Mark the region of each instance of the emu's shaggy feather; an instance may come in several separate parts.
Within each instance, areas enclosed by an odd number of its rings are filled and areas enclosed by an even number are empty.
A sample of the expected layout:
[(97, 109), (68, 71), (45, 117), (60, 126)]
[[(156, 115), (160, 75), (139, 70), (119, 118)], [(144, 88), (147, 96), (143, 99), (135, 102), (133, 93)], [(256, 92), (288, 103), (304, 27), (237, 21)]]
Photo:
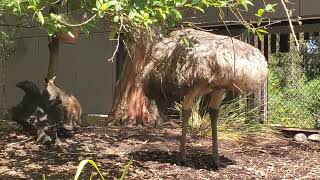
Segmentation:
[[(217, 35), (206, 32), (189, 29), (185, 30), (178, 30), (172, 33), (170, 38), (165, 38), (155, 45), (152, 54), (153, 59), (148, 63), (143, 73), (142, 78), (146, 95), (156, 101), (164, 101), (160, 94), (184, 96), (182, 108), (182, 133), (180, 141), (180, 155), (182, 164), (186, 159), (186, 137), (189, 119), (193, 102), (197, 96), (210, 95), (210, 100), (208, 104), (208, 111), (211, 119), (212, 139), (212, 150), (213, 164), (215, 168), (219, 168), (219, 158), (217, 136), (217, 124), (219, 109), (222, 97), (226, 90), (235, 90), (246, 91), (253, 90), (259, 87), (267, 77), (267, 64), (263, 55), (258, 49), (244, 42), (225, 36)], [(189, 40), (191, 47), (184, 47), (184, 41), (185, 36)]]
[[(229, 37), (191, 29), (179, 30), (172, 32), (169, 38), (165, 38), (154, 46), (152, 57), (153, 58), (147, 66), (143, 76), (147, 91), (150, 87), (152, 92), (160, 87), (161, 91), (168, 92), (182, 96), (195, 86), (202, 86), (209, 89), (216, 88), (221, 88), (229, 90), (237, 90), (244, 91), (253, 90), (259, 87), (266, 78), (268, 69), (266, 60), (262, 53), (256, 48), (242, 41)], [(191, 45), (192, 46), (188, 48), (184, 46), (183, 41), (184, 35), (188, 38)]]

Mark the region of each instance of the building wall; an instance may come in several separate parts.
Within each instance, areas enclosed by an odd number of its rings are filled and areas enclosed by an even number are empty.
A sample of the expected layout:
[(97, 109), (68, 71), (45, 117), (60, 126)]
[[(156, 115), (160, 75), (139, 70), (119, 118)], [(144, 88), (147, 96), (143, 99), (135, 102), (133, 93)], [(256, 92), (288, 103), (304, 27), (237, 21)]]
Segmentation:
[[(90, 35), (81, 35), (77, 44), (60, 44), (60, 59), (56, 81), (57, 85), (68, 92), (74, 94), (79, 100), (83, 107), (84, 113), (108, 113), (111, 107), (113, 95), (113, 88), (115, 84), (115, 63), (108, 62), (107, 59), (112, 56), (113, 48), (113, 44), (108, 38), (108, 34), (104, 32), (95, 32)], [(17, 49), (15, 54), (9, 59), (7, 66), (7, 76), (6, 87), (7, 107), (11, 107), (17, 104), (23, 96), (23, 91), (14, 86), (20, 81), (29, 80), (34, 81), (42, 90), (44, 80), (47, 71), (49, 55), (48, 44), (48, 39), (45, 32), (34, 29), (30, 29), (21, 34), (17, 42)], [(0, 89), (0, 97), (5, 96)], [(0, 72), (2, 75), (2, 66), (0, 66)]]

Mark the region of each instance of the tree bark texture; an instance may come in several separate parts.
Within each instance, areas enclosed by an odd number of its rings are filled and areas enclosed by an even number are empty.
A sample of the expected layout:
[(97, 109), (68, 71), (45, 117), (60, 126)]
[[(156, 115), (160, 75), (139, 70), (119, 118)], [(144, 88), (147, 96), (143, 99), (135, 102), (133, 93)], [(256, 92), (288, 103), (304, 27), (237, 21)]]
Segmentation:
[(50, 79), (55, 76), (56, 76), (58, 63), (59, 59), (59, 38), (56, 36), (51, 36), (53, 37), (49, 37), (49, 42), (48, 46), (50, 55), (49, 58), (49, 63), (48, 67), (47, 78)]
[[(49, 61), (47, 75), (47, 79), (51, 79), (55, 76), (56, 76), (58, 64), (59, 58), (59, 47), (60, 41), (59, 43), (59, 38), (56, 33), (55, 35), (51, 36), (48, 37), (49, 43), (48, 42), (49, 54)], [(58, 9), (55, 7), (51, 7), (49, 11), (51, 13), (58, 13)], [(61, 3), (59, 0), (58, 5), (62, 4)]]
[(115, 88), (115, 91), (112, 109), (111, 112), (115, 121), (124, 120), (128, 120), (131, 125), (146, 124), (150, 122), (151, 114), (149, 111), (149, 101), (144, 92), (141, 80), (141, 76), (146, 62), (148, 50), (144, 42), (141, 38), (136, 44), (132, 44), (130, 52), (130, 56), (126, 57), (123, 69), (119, 80)]

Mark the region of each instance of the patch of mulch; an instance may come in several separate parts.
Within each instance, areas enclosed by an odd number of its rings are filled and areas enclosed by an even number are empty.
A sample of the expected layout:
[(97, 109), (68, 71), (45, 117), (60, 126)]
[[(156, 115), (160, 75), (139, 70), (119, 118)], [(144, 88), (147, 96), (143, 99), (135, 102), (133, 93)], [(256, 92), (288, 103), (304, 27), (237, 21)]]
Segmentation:
[[(111, 126), (103, 128), (91, 127), (81, 128), (73, 138), (65, 140), (59, 147), (48, 147), (36, 144), (32, 138), (23, 134), (16, 124), (8, 121), (0, 121), (0, 179), (42, 179), (44, 174), (47, 179), (70, 179), (74, 176), (78, 163), (84, 159), (92, 159), (96, 161), (102, 173), (109, 179), (119, 179), (122, 174), (122, 169), (132, 160), (126, 179), (296, 179), (318, 179), (320, 175), (320, 143), (309, 142), (305, 143), (298, 143), (274, 134), (263, 134), (249, 135), (244, 140), (220, 139), (219, 143), (221, 163), (219, 171), (214, 170), (210, 160), (211, 144), (211, 138), (188, 137), (187, 148), (188, 155), (186, 165), (179, 165), (179, 136), (181, 131), (178, 127), (168, 126), (150, 129)], [(87, 180), (93, 173), (93, 179), (98, 179), (97, 173), (90, 166), (86, 166), (83, 176)]]

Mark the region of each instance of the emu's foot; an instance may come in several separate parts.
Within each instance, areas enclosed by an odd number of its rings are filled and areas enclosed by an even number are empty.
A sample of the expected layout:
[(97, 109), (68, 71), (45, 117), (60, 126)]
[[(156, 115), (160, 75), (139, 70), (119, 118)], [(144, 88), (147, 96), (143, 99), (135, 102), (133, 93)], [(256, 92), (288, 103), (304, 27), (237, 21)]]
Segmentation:
[(194, 167), (194, 165), (186, 160), (186, 158), (182, 158), (178, 161), (178, 165), (180, 166), (193, 167)]
[(217, 161), (218, 160), (213, 160), (212, 165), (213, 169), (218, 170), (219, 170), (219, 166), (220, 168), (219, 164), (219, 160)]
[(184, 165), (186, 161), (186, 152), (185, 151), (181, 151), (180, 149), (179, 159), (177, 164), (180, 165)]

